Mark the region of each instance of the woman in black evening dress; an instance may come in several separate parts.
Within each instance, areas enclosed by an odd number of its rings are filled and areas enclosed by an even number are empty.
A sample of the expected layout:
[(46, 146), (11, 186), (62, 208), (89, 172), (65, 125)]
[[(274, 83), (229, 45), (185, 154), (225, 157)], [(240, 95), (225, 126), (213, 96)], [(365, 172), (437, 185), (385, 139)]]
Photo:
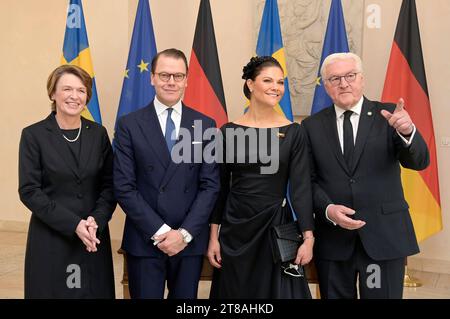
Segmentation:
[[(303, 265), (311, 261), (314, 238), (312, 233), (313, 227), (312, 199), (306, 143), (300, 124), (291, 123), (273, 109), (284, 93), (284, 75), (278, 62), (273, 57), (258, 57), (252, 59), (244, 69), (244, 92), (250, 100), (249, 111), (239, 120), (225, 124), (221, 129), (223, 140), (223, 158), (225, 163), (221, 165), (221, 192), (211, 219), (211, 230), (208, 257), (212, 265), (216, 267), (211, 290), (211, 298), (312, 298), (305, 276), (295, 277), (285, 273), (281, 263), (275, 263), (273, 259), (270, 238), (271, 226), (283, 224), (293, 220), (293, 214), (286, 196), (289, 181), (289, 196), (305, 241), (298, 250), (294, 263)], [(268, 153), (272, 158), (268, 163)]]

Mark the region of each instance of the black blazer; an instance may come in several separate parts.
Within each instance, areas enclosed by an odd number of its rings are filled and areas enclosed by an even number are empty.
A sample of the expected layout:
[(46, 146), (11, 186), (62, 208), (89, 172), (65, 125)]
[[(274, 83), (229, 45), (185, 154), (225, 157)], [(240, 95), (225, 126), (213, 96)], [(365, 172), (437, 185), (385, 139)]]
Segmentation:
[[(52, 113), (47, 118), (24, 129), (21, 137), (19, 153), (19, 189), (20, 199), (32, 213), (29, 227), (25, 265), (25, 297), (36, 298), (91, 298), (114, 297), (114, 283), (108, 223), (116, 206), (116, 202), (113, 195), (112, 174), (113, 155), (106, 129), (98, 124), (82, 118), (80, 163), (78, 167)], [(101, 242), (96, 253), (88, 253), (84, 245), (75, 233), (78, 222), (90, 215), (94, 217), (99, 227), (98, 236)], [(68, 289), (66, 282), (68, 274), (67, 267), (71, 264), (81, 265), (81, 289)]]
[[(334, 106), (329, 107), (306, 119), (302, 123), (307, 134), (310, 153), (316, 226), (316, 236), (315, 253), (318, 258), (333, 260), (347, 260), (352, 254), (357, 236), (359, 236), (366, 251), (372, 259), (379, 260), (399, 258), (417, 253), (419, 250), (408, 208), (403, 192), (400, 174), (400, 164), (406, 168), (417, 170), (425, 169), (429, 163), (429, 155), (426, 143), (417, 130), (410, 147), (406, 146), (397, 133), (380, 113), (382, 108), (392, 112), (396, 105), (370, 101), (364, 97), (356, 140), (352, 167), (347, 167), (339, 143)], [(366, 225), (356, 231), (350, 231), (334, 225), (325, 218), (325, 209), (330, 203), (344, 205), (354, 209), (356, 213), (353, 218), (365, 221)]]
[[(180, 136), (176, 146), (182, 144), (191, 148), (191, 161), (178, 163), (172, 162), (153, 103), (146, 107), (119, 118), (115, 136), (114, 175), (114, 188), (116, 197), (126, 216), (122, 247), (128, 253), (135, 256), (163, 257), (164, 253), (154, 246), (151, 237), (165, 223), (174, 229), (185, 228), (193, 236), (193, 240), (179, 255), (184, 256), (201, 255), (206, 252), (209, 235), (209, 218), (220, 189), (219, 169), (217, 164), (204, 162), (201, 157), (207, 147), (212, 142), (203, 139), (203, 134), (206, 129), (215, 128), (214, 120), (182, 104), (182, 115), (180, 127), (189, 131), (189, 136)], [(201, 134), (194, 134), (194, 129)], [(194, 161), (195, 157), (200, 160)]]

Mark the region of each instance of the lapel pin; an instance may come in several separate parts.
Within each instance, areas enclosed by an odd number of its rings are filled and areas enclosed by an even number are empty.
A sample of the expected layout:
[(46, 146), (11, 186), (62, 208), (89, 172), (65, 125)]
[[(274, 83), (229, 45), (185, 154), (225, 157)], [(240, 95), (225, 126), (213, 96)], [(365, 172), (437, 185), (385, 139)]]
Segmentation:
[(370, 110), (367, 114), (368, 116), (372, 116), (372, 112)]
[(277, 135), (279, 138), (284, 138), (285, 136), (285, 134), (283, 133), (278, 132)]

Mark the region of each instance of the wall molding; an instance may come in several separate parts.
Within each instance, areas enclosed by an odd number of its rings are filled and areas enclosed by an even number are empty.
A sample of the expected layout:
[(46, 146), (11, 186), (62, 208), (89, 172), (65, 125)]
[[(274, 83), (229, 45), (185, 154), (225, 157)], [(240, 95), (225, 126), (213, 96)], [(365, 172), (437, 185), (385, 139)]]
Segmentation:
[(436, 273), (446, 274), (450, 274), (450, 260), (442, 260), (425, 258), (417, 257), (408, 257), (408, 269), (413, 270)]
[(28, 232), (28, 228), (29, 222), (20, 221), (4, 220), (0, 220), (0, 231), (11, 232), (20, 232), (24, 233)]

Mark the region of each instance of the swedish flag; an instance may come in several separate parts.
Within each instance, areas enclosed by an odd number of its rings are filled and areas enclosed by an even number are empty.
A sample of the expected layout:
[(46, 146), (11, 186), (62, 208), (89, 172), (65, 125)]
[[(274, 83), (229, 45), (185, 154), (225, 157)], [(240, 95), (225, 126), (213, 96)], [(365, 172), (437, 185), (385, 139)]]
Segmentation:
[(316, 113), (323, 109), (332, 105), (332, 101), (326, 92), (320, 74), (320, 69), (325, 58), (332, 53), (345, 52), (349, 52), (348, 44), (342, 7), (341, 0), (332, 0), (329, 15), (325, 37), (323, 44), (322, 54), (320, 62), (314, 97), (311, 110), (311, 114)]
[(101, 116), (100, 112), (93, 67), (89, 46), (81, 0), (70, 0), (67, 17), (65, 35), (63, 49), (63, 55), (61, 59), (61, 64), (69, 64), (78, 66), (84, 69), (92, 77), (93, 81), (92, 96), (90, 101), (81, 114), (83, 117), (101, 124)]
[(282, 98), (276, 108), (280, 113), (285, 115), (288, 120), (293, 121), (293, 117), (291, 105), (286, 63), (284, 48), (282, 38), (279, 14), (277, 2), (276, 0), (266, 0), (261, 23), (258, 39), (256, 50), (256, 54), (259, 56), (272, 56), (280, 63), (283, 68), (285, 80), (284, 82), (285, 92)]
[[(284, 80), (285, 92), (282, 98), (276, 108), (279, 113), (286, 115), (284, 116), (292, 122), (294, 119), (292, 112), (289, 87), (285, 55), (282, 37), (280, 21), (277, 0), (266, 0), (261, 23), (256, 50), (256, 54), (259, 56), (273, 56), (281, 65), (284, 72)], [(296, 215), (294, 212), (289, 195), (290, 191), (287, 191), (288, 202), (292, 209), (294, 219), (296, 219)], [(290, 182), (287, 187), (290, 188)]]

